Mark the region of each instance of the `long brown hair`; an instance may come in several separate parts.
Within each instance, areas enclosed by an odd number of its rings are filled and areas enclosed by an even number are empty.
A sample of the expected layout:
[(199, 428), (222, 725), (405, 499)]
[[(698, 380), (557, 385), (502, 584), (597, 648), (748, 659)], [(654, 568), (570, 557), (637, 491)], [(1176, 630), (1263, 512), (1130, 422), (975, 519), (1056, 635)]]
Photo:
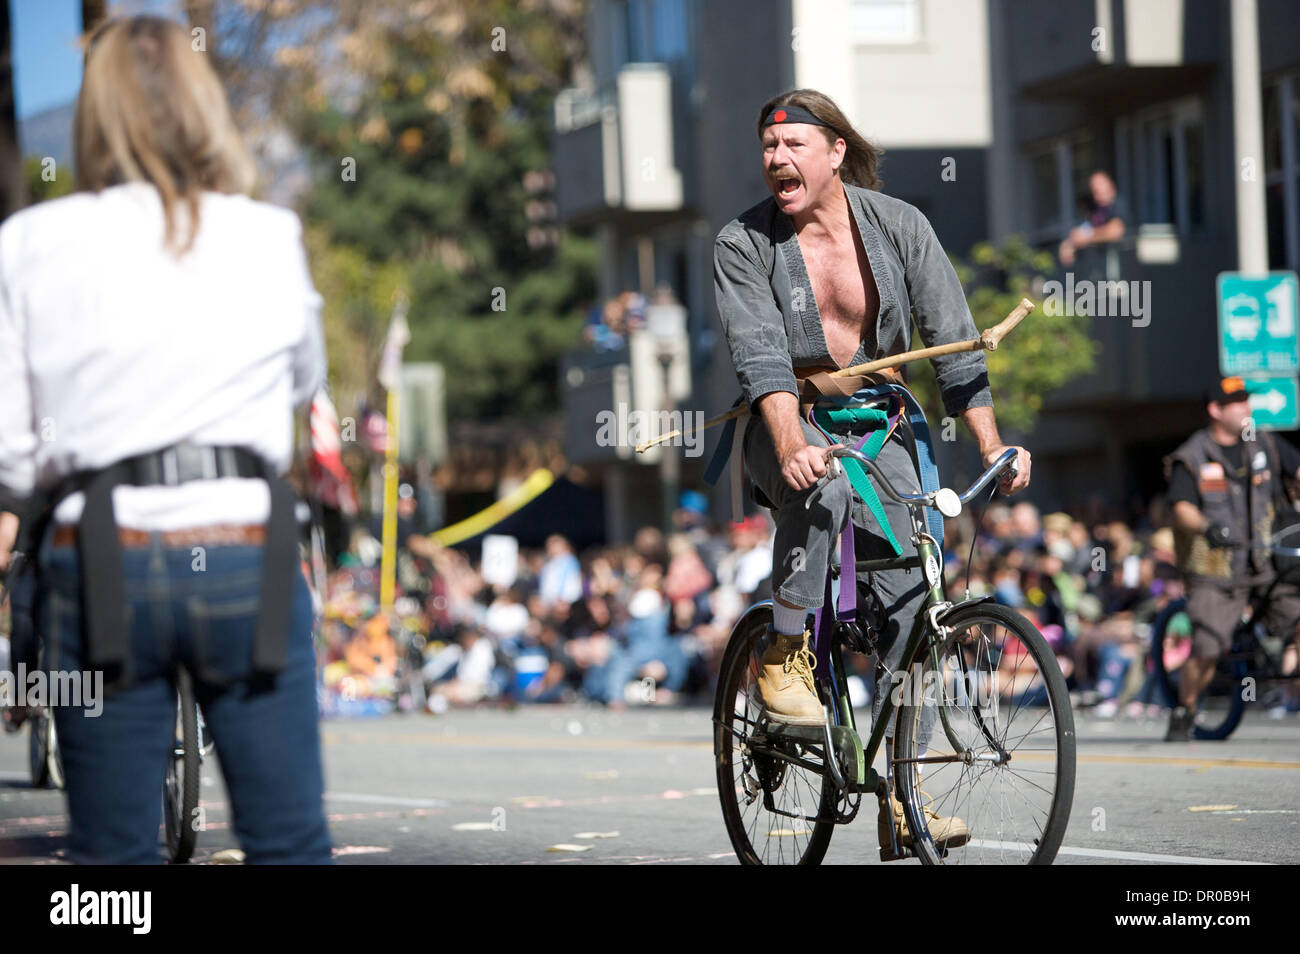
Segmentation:
[(878, 173), (880, 160), (884, 150), (872, 144), (855, 129), (839, 107), (831, 98), (816, 90), (801, 88), (782, 93), (769, 100), (760, 110), (756, 126), (760, 140), (763, 133), (763, 121), (770, 111), (779, 106), (800, 106), (828, 125), (820, 127), (829, 144), (833, 145), (836, 138), (844, 138), (846, 145), (844, 160), (838, 171), (843, 182), (878, 191), (881, 185)]
[[(83, 81), (76, 108), (74, 128), (78, 189), (94, 192), (124, 182), (147, 181), (157, 188), (165, 211), (165, 245), (180, 255), (191, 248), (198, 230), (200, 198), (203, 190), (248, 194), (256, 178), (253, 163), (232, 120), (225, 93), (204, 52), (193, 49), (189, 32), (177, 22), (146, 15), (108, 21), (100, 25), (88, 39)], [(189, 216), (184, 243), (178, 240), (177, 210), (183, 205)]]

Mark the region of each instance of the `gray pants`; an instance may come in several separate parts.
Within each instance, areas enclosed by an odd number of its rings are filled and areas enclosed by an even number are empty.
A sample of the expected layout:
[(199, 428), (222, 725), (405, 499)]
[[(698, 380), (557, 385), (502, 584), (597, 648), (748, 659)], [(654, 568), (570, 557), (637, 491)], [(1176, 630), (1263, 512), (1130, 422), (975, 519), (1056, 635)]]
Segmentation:
[[(852, 510), (857, 560), (885, 558), (896, 555), (867, 507), (855, 496), (846, 475), (827, 484), (809, 509), (803, 507), (808, 491), (796, 491), (787, 484), (780, 471), (768, 427), (758, 417), (750, 417), (744, 440), (744, 460), (747, 474), (773, 511), (776, 527), (772, 579), (773, 593), (787, 604), (815, 609), (823, 604), (828, 566), (839, 561), (838, 534), (847, 526)], [(882, 601), (887, 620), (878, 645), (883, 657), (875, 657), (875, 689), (872, 715), (873, 723), (878, 719), (885, 696), (893, 687), (892, 673), (898, 668), (908, 636), (925, 597), (926, 586), (921, 569), (913, 568), (859, 574)], [(920, 480), (898, 428), (875, 460), (892, 485), (901, 493), (921, 493)], [(910, 539), (912, 532), (908, 509), (879, 493), (889, 524), (905, 555), (915, 554)], [(805, 420), (801, 421), (808, 444), (830, 446), (823, 434)], [(924, 708), (920, 740), (928, 740), (936, 712), (932, 705)], [(861, 435), (837, 435), (838, 442), (853, 446)], [(885, 733), (892, 740), (894, 728), (892, 719)]]

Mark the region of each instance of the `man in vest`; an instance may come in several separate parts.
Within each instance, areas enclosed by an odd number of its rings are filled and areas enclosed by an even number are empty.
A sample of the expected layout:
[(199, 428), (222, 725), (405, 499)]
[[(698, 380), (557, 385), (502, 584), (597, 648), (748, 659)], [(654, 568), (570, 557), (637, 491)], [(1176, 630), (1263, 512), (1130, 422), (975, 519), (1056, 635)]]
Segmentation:
[[(1198, 699), (1211, 680), (1219, 657), (1230, 649), (1232, 633), (1247, 604), (1252, 588), (1269, 585), (1275, 573), (1268, 547), (1278, 506), (1286, 504), (1282, 475), (1300, 477), (1300, 450), (1261, 431), (1254, 440), (1243, 440), (1251, 412), (1242, 378), (1224, 378), (1207, 395), (1208, 426), (1195, 433), (1165, 461), (1174, 523), (1176, 560), (1187, 581), (1188, 612), (1192, 625), (1192, 652), (1182, 670), (1178, 703), (1172, 712), (1165, 741), (1189, 741)], [(1272, 632), (1294, 633), (1300, 617), (1300, 588), (1282, 583), (1273, 592), (1266, 622)]]

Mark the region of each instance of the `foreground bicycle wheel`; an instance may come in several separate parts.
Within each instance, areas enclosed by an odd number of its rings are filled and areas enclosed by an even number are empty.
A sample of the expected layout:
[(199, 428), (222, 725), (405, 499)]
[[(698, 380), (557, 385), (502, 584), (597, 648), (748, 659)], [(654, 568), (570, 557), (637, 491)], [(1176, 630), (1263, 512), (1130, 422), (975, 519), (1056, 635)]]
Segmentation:
[(168, 769), (163, 791), (165, 832), (168, 856), (172, 863), (183, 864), (191, 858), (197, 841), (197, 823), (196, 812), (199, 803), (200, 759), (196, 704), (191, 680), (187, 672), (180, 670), (177, 674), (178, 710), (174, 748), (168, 763)]
[(769, 605), (748, 611), (736, 625), (724, 653), (714, 705), (714, 745), (718, 787), (726, 828), (739, 860), (745, 864), (818, 864), (823, 859), (833, 832), (836, 797), (834, 783), (825, 771), (823, 746), (780, 737), (764, 719), (757, 682), (772, 615)]
[[(1034, 626), (1014, 610), (991, 604), (980, 604), (957, 611), (944, 621), (951, 630), (939, 644), (940, 669), (936, 670), (929, 652), (920, 673), (920, 689), (936, 704), (921, 704), (914, 678), (904, 685), (896, 729), (895, 776), (909, 827), (917, 855), (927, 864), (1050, 864), (1057, 854), (1068, 822), (1074, 790), (1076, 742), (1072, 713), (1065, 682), (1051, 649)], [(964, 839), (954, 827), (950, 843), (937, 842), (927, 819), (936, 816), (961, 818), (970, 833)], [(923, 722), (934, 723), (928, 734)]]

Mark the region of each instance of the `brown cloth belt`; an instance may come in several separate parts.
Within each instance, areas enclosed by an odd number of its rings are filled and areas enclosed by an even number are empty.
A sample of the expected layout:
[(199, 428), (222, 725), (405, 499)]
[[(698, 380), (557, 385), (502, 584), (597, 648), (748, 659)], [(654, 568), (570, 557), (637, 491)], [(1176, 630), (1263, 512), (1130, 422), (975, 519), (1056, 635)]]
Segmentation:
[(835, 376), (832, 369), (818, 367), (794, 368), (794, 374), (800, 386), (800, 399), (802, 416), (806, 417), (810, 406), (814, 404), (822, 397), (850, 397), (863, 388), (886, 383), (905, 385), (904, 377), (895, 369), (885, 369), (863, 375)]
[[(266, 528), (264, 524), (235, 525), (231, 524), (216, 524), (211, 525), (158, 532), (164, 547), (187, 548), (195, 546), (215, 546), (264, 545), (266, 537)], [(150, 546), (154, 531), (129, 528), (119, 528), (118, 535), (123, 547), (140, 548)], [(60, 525), (53, 530), (52, 546), (75, 546), (78, 539), (77, 525)]]

